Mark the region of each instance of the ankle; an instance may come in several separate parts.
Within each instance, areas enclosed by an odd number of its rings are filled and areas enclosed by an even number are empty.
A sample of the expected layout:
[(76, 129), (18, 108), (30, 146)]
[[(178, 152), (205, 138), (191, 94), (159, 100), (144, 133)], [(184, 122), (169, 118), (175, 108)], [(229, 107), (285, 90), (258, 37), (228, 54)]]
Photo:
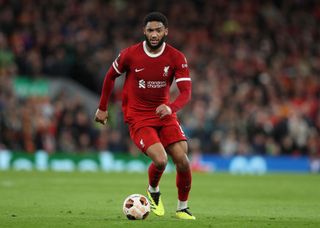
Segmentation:
[(177, 209), (178, 210), (182, 210), (187, 208), (188, 206), (188, 201), (182, 201), (178, 200)]
[(148, 187), (148, 191), (151, 193), (156, 193), (160, 191), (159, 186), (153, 187), (149, 185)]

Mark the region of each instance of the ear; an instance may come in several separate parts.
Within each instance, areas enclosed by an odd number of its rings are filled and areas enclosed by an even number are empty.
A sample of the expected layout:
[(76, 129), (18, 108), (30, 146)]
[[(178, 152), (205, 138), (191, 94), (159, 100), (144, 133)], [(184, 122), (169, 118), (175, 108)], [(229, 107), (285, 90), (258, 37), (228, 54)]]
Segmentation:
[(143, 34), (146, 35), (146, 27), (145, 26), (141, 29), (143, 30)]
[(165, 34), (167, 37), (168, 33), (168, 28), (165, 28)]

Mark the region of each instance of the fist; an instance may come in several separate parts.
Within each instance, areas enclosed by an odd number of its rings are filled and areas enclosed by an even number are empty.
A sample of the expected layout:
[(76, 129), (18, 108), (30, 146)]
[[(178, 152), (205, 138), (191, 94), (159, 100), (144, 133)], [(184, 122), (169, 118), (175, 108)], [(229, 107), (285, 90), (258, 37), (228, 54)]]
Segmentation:
[(108, 111), (103, 111), (99, 109), (97, 109), (95, 116), (95, 121), (100, 123), (104, 125), (107, 123), (108, 117)]
[(172, 111), (170, 107), (164, 104), (162, 104), (156, 108), (156, 113), (160, 118), (161, 119), (166, 116), (169, 115), (173, 114), (172, 113)]

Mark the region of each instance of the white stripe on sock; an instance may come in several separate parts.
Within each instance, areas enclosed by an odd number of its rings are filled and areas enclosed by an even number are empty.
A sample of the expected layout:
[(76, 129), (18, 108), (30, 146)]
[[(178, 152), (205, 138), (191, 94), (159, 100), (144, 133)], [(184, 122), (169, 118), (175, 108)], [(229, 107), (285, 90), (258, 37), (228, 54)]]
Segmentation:
[(160, 191), (159, 188), (159, 186), (155, 187), (153, 187), (149, 185), (148, 190), (150, 193), (155, 193)]
[(188, 201), (182, 201), (178, 200), (177, 209), (177, 210), (181, 210), (184, 209), (188, 207)]

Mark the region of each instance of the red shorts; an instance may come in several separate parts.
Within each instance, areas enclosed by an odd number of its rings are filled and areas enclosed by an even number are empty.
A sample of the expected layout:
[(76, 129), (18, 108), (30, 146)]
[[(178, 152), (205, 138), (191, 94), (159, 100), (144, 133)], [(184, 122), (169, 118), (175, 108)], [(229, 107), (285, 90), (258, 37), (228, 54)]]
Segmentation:
[(148, 148), (152, 145), (159, 142), (166, 148), (170, 144), (180, 141), (186, 141), (187, 139), (181, 127), (176, 118), (166, 118), (165, 122), (158, 126), (154, 126), (150, 125), (146, 122), (145, 126), (140, 126), (137, 130), (134, 126), (136, 125), (129, 125), (130, 136), (138, 148), (144, 153), (145, 153)]

